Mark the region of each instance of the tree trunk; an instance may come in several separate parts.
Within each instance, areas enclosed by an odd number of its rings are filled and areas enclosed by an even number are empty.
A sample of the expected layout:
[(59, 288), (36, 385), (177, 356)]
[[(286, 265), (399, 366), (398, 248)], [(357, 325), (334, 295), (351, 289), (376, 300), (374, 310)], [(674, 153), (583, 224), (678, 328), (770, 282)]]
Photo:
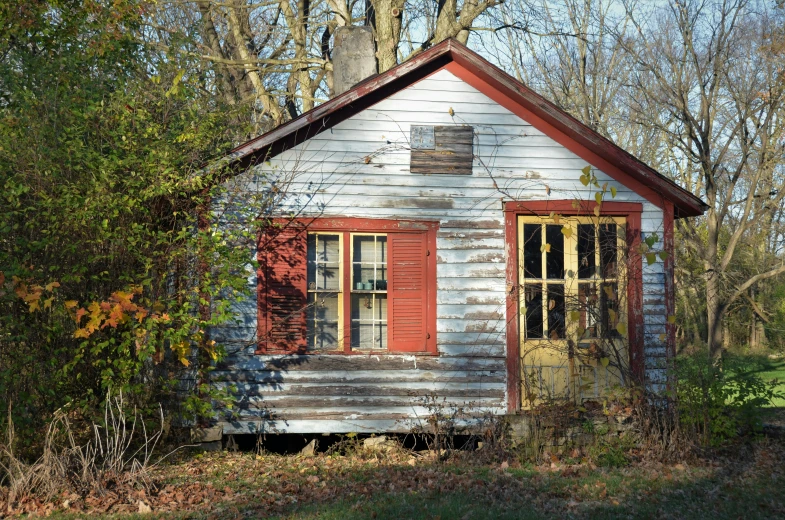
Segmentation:
[[(721, 294), (719, 260), (719, 231), (720, 225), (717, 213), (712, 204), (707, 215), (707, 238), (705, 262), (706, 290), (707, 318), (707, 341), (710, 358), (714, 363), (721, 357), (723, 346), (723, 331), (722, 322), (725, 312), (725, 307)], [(713, 190), (709, 187), (707, 199), (713, 199)]]
[(373, 16), (372, 20), (377, 51), (378, 72), (383, 73), (398, 64), (397, 50), (400, 39), (402, 15), (405, 2), (401, 0), (372, 0), (373, 10)]

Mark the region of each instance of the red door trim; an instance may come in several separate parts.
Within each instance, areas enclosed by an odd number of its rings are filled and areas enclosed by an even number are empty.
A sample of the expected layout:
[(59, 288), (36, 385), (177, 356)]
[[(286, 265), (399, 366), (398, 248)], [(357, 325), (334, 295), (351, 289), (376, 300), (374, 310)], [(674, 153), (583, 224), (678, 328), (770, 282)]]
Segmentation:
[[(505, 226), (505, 245), (507, 252), (506, 279), (506, 305), (507, 311), (506, 334), (507, 356), (506, 360), (507, 378), (508, 412), (515, 413), (521, 408), (519, 323), (518, 308), (518, 266), (517, 217), (529, 215), (548, 215), (553, 212), (566, 216), (593, 216), (596, 202), (582, 201), (576, 205), (570, 200), (517, 202), (504, 202)], [(629, 277), (627, 286), (628, 306), (628, 333), (631, 369), (637, 384), (642, 384), (644, 380), (643, 318), (642, 259), (639, 250), (641, 235), (641, 222), (642, 204), (623, 202), (603, 202), (601, 206), (602, 215), (611, 216), (625, 216), (627, 223), (627, 242), (629, 246), (628, 269)], [(672, 206), (670, 216), (672, 221), (673, 215)]]

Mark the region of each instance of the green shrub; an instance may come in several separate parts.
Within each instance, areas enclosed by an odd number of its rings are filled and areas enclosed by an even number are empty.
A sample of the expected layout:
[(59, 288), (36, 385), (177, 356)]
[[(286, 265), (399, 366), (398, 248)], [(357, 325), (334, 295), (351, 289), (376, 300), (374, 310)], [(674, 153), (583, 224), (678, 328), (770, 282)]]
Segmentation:
[(602, 437), (598, 438), (597, 443), (588, 449), (588, 454), (597, 466), (602, 467), (617, 468), (626, 466), (630, 464), (630, 460), (627, 452), (635, 446), (635, 440), (630, 436), (620, 436), (608, 439)]
[(711, 364), (705, 355), (694, 355), (677, 359), (676, 382), (676, 394), (681, 425), (698, 436), (702, 444), (716, 446), (744, 434), (759, 432), (762, 427), (762, 408), (778, 396), (776, 389), (778, 381), (765, 381), (759, 376), (751, 359), (728, 355), (715, 365)]

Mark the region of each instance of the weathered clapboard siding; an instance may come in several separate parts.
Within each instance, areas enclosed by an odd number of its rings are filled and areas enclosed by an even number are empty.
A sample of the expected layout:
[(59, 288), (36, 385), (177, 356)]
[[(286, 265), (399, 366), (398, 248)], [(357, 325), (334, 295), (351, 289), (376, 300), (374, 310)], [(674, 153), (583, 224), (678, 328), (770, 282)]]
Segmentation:
[[(281, 211), (297, 211), (304, 215), (427, 220), (437, 220), (437, 356), (364, 355), (254, 356), (256, 302), (237, 302), (238, 324), (213, 329), (213, 338), (223, 342), (232, 354), (220, 364), (212, 376), (216, 386), (238, 388), (239, 415), (227, 416), (224, 432), (290, 432), (407, 431), (429, 413), (422, 400), (430, 395), (441, 396), (454, 405), (469, 404), (478, 410), (502, 414), (506, 409), (505, 334), (505, 237), (502, 199), (528, 200), (594, 198), (577, 179), (586, 162), (483, 94), (444, 69), (233, 180), (237, 189), (253, 192), (266, 189), (268, 180), (282, 175), (292, 179)], [(411, 174), (409, 168), (408, 132), (412, 124), (440, 125), (471, 124), (477, 134), (473, 175)], [(643, 265), (646, 366), (647, 379), (654, 386), (664, 382), (664, 342), (660, 339), (666, 319), (663, 265), (659, 257), (653, 265)], [(663, 236), (662, 210), (598, 170), (599, 184), (607, 182), (618, 190), (615, 200), (643, 203), (642, 231)], [(253, 273), (248, 283), (256, 285)]]

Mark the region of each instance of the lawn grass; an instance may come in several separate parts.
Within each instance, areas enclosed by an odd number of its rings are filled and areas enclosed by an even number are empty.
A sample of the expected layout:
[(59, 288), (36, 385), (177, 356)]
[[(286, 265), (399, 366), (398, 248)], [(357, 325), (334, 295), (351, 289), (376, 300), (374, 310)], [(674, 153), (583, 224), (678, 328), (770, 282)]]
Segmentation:
[(777, 380), (778, 384), (776, 390), (780, 395), (774, 399), (766, 406), (777, 408), (785, 408), (785, 357), (770, 358), (768, 355), (762, 354), (736, 353), (732, 353), (727, 355), (733, 359), (733, 365), (739, 370), (743, 370), (744, 372), (758, 375), (763, 381), (768, 382)]
[[(712, 459), (670, 464), (639, 462), (624, 468), (597, 468), (589, 463), (569, 464), (554, 462), (538, 466), (514, 461), (481, 461), (479, 454), (462, 452), (445, 462), (399, 450), (392, 453), (369, 454), (361, 452), (346, 456), (296, 456), (219, 453), (188, 459), (157, 469), (163, 489), (185, 490), (184, 505), (167, 503), (166, 492), (149, 499), (154, 512), (146, 514), (107, 515), (95, 514), (92, 518), (128, 519), (133, 518), (157, 519), (268, 518), (277, 520), (446, 519), (640, 518), (719, 519), (785, 518), (785, 446), (765, 440), (735, 447), (730, 459), (715, 455)], [(60, 510), (49, 517), (69, 520), (85, 516)]]
[(761, 378), (765, 381), (777, 380), (779, 383), (778, 387), (779, 393), (783, 395), (774, 399), (770, 406), (781, 408), (785, 408), (785, 358), (773, 359), (775, 360), (767, 359), (766, 360), (763, 365), (764, 370), (760, 374)]

